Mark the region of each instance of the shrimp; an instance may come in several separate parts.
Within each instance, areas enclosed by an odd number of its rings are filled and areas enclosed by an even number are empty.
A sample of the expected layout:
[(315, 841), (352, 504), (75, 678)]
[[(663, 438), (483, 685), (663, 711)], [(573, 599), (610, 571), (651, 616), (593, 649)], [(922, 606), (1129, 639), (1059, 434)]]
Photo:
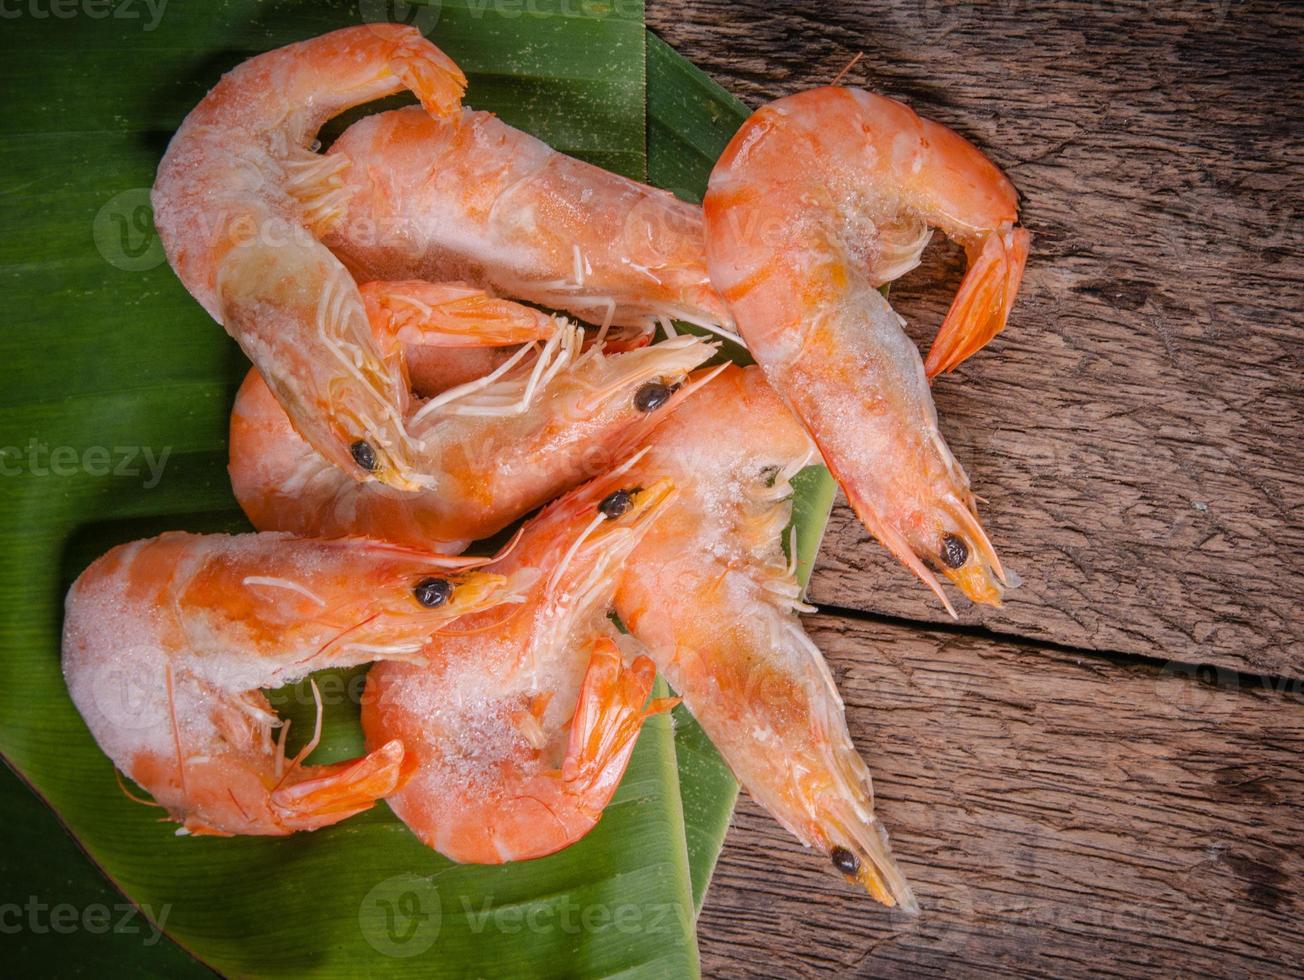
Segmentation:
[(598, 344), (581, 353), (581, 332), (565, 322), (540, 350), (523, 349), (490, 376), (444, 392), (414, 417), (411, 431), (439, 451), (422, 458), (430, 488), (416, 493), (397, 492), (377, 483), (357, 483), (314, 450), (297, 433), (255, 369), (238, 393), (231, 420), (229, 469), (235, 496), (256, 528), (317, 536), (362, 534), (428, 550), (457, 554), (471, 541), (483, 538), (624, 458), (695, 389), (684, 385), (687, 374), (716, 352), (713, 344), (685, 334), (642, 349), (607, 355)]
[(303, 765), (321, 731), (291, 760), (284, 758), (287, 729), (259, 690), (295, 681), (318, 669), (359, 665), (378, 660), (416, 661), (431, 634), (464, 615), (521, 598), (521, 593), (501, 575), (473, 569), (486, 559), (448, 559), (365, 539), (305, 540), (278, 534), (212, 535), (169, 533), (114, 548), (83, 571), (68, 593), (63, 638), (63, 671), (73, 700), (98, 744), (117, 767), (150, 793), (185, 833), (280, 835), (327, 826), (366, 809), (401, 785), (403, 743), (387, 740), (361, 758), (331, 765)]
[(569, 313), (590, 323), (652, 328), (658, 320), (677, 319), (733, 337), (732, 322), (706, 273), (701, 210), (666, 193), (571, 158), (484, 112), (465, 110), (458, 116), (436, 118), (414, 107), (377, 114), (354, 123), (329, 149), (327, 159), (348, 162), (341, 197), (344, 213), (325, 240), (360, 279), (458, 280)]
[(1016, 192), (996, 167), (963, 138), (892, 100), (854, 89), (830, 87), (783, 98), (757, 111), (738, 131), (713, 170), (704, 204), (708, 263), (713, 284), (722, 292), (751, 351), (773, 385), (807, 426), (863, 524), (953, 610), (930, 566), (942, 572), (974, 601), (999, 605), (1006, 576), (978, 520), (968, 478), (941, 438), (924, 366), (888, 302), (875, 287), (914, 266), (934, 225), (969, 249), (970, 268), (929, 356), (928, 375), (948, 370), (1002, 329), (1018, 285), (1029, 245), (1028, 232), (1016, 227)]
[(645, 717), (673, 706), (674, 700), (647, 700), (656, 672), (649, 658), (637, 654), (626, 667), (608, 612), (620, 567), (675, 495), (672, 483), (659, 479), (631, 486), (625, 466), (564, 496), (528, 524), (507, 556), (485, 569), (514, 580), (535, 576), (523, 603), (507, 617), (497, 610), (471, 616), (437, 635), (427, 647), (428, 665), (380, 663), (369, 674), (362, 706), (362, 722), (369, 748), (397, 741), (408, 748), (402, 765), (409, 778), (386, 802), (422, 841), (457, 862), (493, 864), (544, 856), (574, 843), (596, 824), (622, 776)]
[(319, 239), (340, 216), (346, 157), (323, 157), (311, 148), (319, 126), (343, 110), (407, 88), (420, 98), (425, 113), (455, 118), (466, 82), (459, 68), (412, 27), (375, 24), (338, 31), (260, 55), (230, 71), (184, 120), (161, 160), (152, 196), (156, 224), (168, 258), (184, 285), (238, 343), (260, 370), (299, 431), (317, 451), (358, 480), (375, 479), (398, 488), (414, 489), (420, 482), (412, 459), (420, 449), (406, 430), (408, 392), (398, 365), (376, 348), (357, 284)]
[(802, 628), (797, 612), (809, 611), (782, 546), (792, 510), (790, 478), (817, 455), (805, 430), (767, 384), (759, 368), (730, 366), (662, 425), (627, 480), (661, 473), (675, 483), (679, 493), (627, 561), (616, 596), (616, 611), (687, 706), (748, 792), (799, 839), (829, 855), (834, 867), (884, 903), (914, 909), (914, 898), (891, 854), (885, 833), (874, 815), (870, 776), (847, 731), (841, 698), (824, 659)]

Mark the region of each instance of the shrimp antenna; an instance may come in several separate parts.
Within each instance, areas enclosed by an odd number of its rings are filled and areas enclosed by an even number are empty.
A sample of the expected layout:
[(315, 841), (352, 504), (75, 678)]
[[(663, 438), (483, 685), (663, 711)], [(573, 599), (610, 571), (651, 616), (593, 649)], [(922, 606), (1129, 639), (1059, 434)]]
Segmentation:
[[(285, 782), (300, 766), (304, 759), (316, 749), (321, 739), (323, 723), (323, 704), (319, 689), (314, 678), (310, 677), (309, 681), (315, 704), (316, 715), (313, 735), (290, 762), (288, 767), (273, 788), (272, 792), (280, 789)], [(284, 744), (282, 740), (279, 750), (283, 760)], [(284, 727), (288, 730), (289, 722), (287, 721)]]
[(162, 808), (163, 805), (155, 801), (143, 798), (132, 793), (123, 780), (121, 771), (115, 766), (113, 770), (117, 784), (121, 792), (131, 801), (145, 806)]
[(433, 633), (431, 637), (464, 637), (474, 635), (507, 625), (521, 613), (526, 607), (522, 604), (518, 604), (512, 610), (497, 621), (464, 630), (457, 630), (442, 628)]
[(864, 51), (858, 51), (846, 66), (835, 76), (830, 85), (837, 86), (850, 71), (864, 58)]

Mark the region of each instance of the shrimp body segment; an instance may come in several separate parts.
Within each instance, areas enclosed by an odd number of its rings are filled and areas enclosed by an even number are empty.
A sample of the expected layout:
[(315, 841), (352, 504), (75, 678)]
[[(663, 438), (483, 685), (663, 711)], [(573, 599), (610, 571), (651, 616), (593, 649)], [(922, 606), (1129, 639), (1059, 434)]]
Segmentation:
[(639, 349), (606, 355), (597, 345), (581, 352), (581, 333), (575, 325), (562, 323), (550, 342), (488, 384), (478, 381), (442, 394), (411, 428), (432, 448), (423, 465), (431, 488), (411, 494), (352, 480), (300, 438), (256, 371), (251, 371), (237, 397), (231, 420), (229, 472), (237, 499), (256, 528), (325, 537), (358, 533), (428, 550), (457, 554), (470, 542), (492, 535), (518, 518), (621, 461), (694, 390), (683, 385), (689, 373), (713, 355), (715, 346), (688, 334)]
[(339, 217), (346, 158), (316, 154), (311, 146), (321, 125), (343, 110), (407, 88), (422, 100), (422, 112), (446, 117), (457, 113), (466, 80), (455, 64), (411, 27), (375, 24), (338, 31), (254, 57), (228, 73), (185, 119), (161, 161), (152, 195), (156, 224), (170, 262), (184, 284), (258, 366), (301, 434), (323, 455), (358, 479), (374, 478), (398, 487), (415, 487), (411, 458), (416, 448), (404, 428), (407, 393), (399, 367), (376, 348), (357, 286), (343, 266), (318, 239)]
[(822, 655), (803, 630), (797, 614), (806, 610), (792, 566), (784, 554), (784, 532), (792, 512), (790, 478), (817, 455), (807, 433), (767, 384), (759, 368), (729, 367), (661, 426), (630, 477), (663, 472), (679, 489), (675, 500), (646, 536), (627, 565), (616, 598), (617, 612), (703, 728), (747, 791), (801, 841), (828, 854), (837, 870), (864, 886), (880, 902), (912, 909), (915, 901), (891, 854), (886, 835), (874, 815), (870, 776), (847, 731), (841, 698)]
[(352, 125), (327, 152), (328, 159), (348, 161), (343, 194), (345, 211), (327, 240), (360, 279), (462, 280), (505, 295), (562, 310), (593, 324), (651, 327), (658, 319), (677, 319), (711, 328), (733, 329), (730, 317), (709, 282), (705, 264), (701, 210), (662, 191), (573, 159), (486, 113), (464, 110), (460, 115), (438, 118), (417, 109), (403, 109), (372, 115)]
[(506, 616), (499, 609), (468, 617), (437, 635), (427, 647), (428, 664), (381, 663), (369, 673), (361, 718), (369, 748), (400, 741), (409, 749), (402, 766), (410, 778), (386, 802), (426, 844), (457, 862), (493, 864), (544, 856), (574, 843), (596, 824), (621, 779), (645, 717), (673, 705), (673, 700), (647, 701), (656, 672), (650, 659), (636, 654), (627, 666), (607, 614), (621, 567), (675, 493), (668, 480), (654, 480), (633, 487), (619, 470), (563, 496), (527, 525), (515, 547), (487, 569), (515, 580), (535, 576), (523, 603)]
[(260, 690), (292, 682), (313, 671), (389, 659), (416, 660), (430, 635), (459, 617), (516, 597), (503, 576), (470, 569), (478, 560), (441, 558), (365, 539), (316, 541), (275, 534), (213, 535), (169, 534), (116, 547), (89, 566), (67, 594), (62, 666), (72, 698), (95, 739), (117, 767), (147, 791), (188, 833), (280, 835), (327, 826), (369, 807), (401, 784), (404, 749), (396, 740), (380, 744), (363, 758), (326, 766), (301, 765), (315, 741), (290, 760), (284, 751), (286, 729)]
[(930, 355), (929, 374), (951, 368), (1002, 328), (1019, 282), (1028, 246), (1028, 234), (1016, 226), (1016, 193), (998, 169), (962, 138), (891, 100), (855, 89), (821, 88), (778, 100), (757, 111), (736, 134), (712, 172), (705, 204), (708, 262), (713, 283), (725, 298), (750, 349), (774, 386), (804, 422), (865, 526), (951, 607), (931, 569), (941, 571), (974, 601), (999, 604), (1005, 577), (976, 515), (968, 478), (942, 439), (923, 363), (897, 315), (876, 288), (915, 265), (933, 225), (969, 249), (970, 268)]

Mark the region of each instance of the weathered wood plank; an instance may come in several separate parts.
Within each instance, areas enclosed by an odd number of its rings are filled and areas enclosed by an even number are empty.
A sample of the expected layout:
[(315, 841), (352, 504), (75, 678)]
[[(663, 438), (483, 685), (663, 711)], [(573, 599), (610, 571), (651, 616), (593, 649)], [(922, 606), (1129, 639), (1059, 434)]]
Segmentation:
[[(1304, 86), (1299, 85), (1304, 8), (1284, 4), (1063, 2), (836, 4), (813, 0), (657, 0), (648, 5), (649, 24), (749, 105), (831, 80), (856, 51), (866, 54), (847, 79), (904, 100), (971, 138), (1007, 170), (1024, 197), (1024, 218), (1036, 236), (1023, 292), (1008, 330), (986, 351), (935, 386), (943, 431), (984, 498), (984, 521), (1005, 559), (1028, 583), (1000, 610), (964, 609), (962, 617), (995, 630), (1072, 645), (1300, 676), (1304, 668), (1300, 607), (1304, 600), (1304, 320)], [(816, 602), (940, 622), (946, 613), (866, 536), (844, 506), (830, 527), (811, 591)], [(924, 266), (893, 289), (893, 301), (923, 344), (939, 322), (962, 272), (962, 255), (950, 246), (933, 246)]]
[(1304, 955), (1304, 772), (1304, 687), (1285, 692), (1200, 684), (1178, 673), (1008, 643), (829, 616), (814, 616), (808, 624), (839, 678), (852, 734), (874, 772), (878, 810), (924, 910), (917, 919), (885, 911), (829, 875), (821, 858), (803, 850), (754, 803), (741, 803), (706, 901), (699, 932), (707, 976), (1027, 976), (1234, 976), (1297, 975)]

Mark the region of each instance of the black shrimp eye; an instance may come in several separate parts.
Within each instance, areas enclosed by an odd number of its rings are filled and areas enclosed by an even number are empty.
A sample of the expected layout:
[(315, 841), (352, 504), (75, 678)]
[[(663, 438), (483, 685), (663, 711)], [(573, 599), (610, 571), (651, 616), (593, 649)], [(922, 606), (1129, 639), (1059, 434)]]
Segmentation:
[(378, 464), (374, 450), (366, 440), (358, 440), (351, 445), (350, 449), (352, 457), (359, 467), (368, 472), (374, 472)]
[(454, 592), (452, 583), (445, 579), (435, 578), (422, 579), (414, 588), (414, 596), (420, 604), (429, 608), (436, 608), (447, 602)]
[(855, 854), (845, 847), (835, 846), (830, 853), (832, 863), (836, 869), (845, 875), (853, 876), (858, 873), (860, 866), (859, 860)]
[(953, 569), (957, 569), (964, 565), (968, 558), (969, 550), (962, 538), (952, 534), (945, 534), (942, 539), (941, 558), (944, 564)]
[(599, 512), (609, 520), (615, 520), (627, 512), (632, 505), (632, 491), (621, 489), (611, 493), (602, 499), (598, 505)]
[(634, 397), (634, 405), (637, 410), (645, 413), (654, 411), (664, 405), (670, 398), (673, 392), (672, 387), (660, 382), (648, 382), (638, 388)]

